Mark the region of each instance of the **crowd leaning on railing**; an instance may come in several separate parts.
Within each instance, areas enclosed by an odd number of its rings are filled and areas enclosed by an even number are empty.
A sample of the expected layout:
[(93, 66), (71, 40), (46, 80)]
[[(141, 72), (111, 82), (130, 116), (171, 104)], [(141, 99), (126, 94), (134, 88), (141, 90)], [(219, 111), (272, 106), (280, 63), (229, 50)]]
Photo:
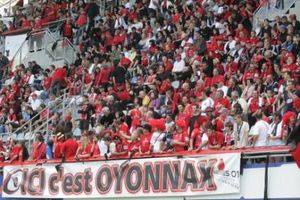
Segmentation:
[[(74, 159), (79, 160), (93, 158), (111, 159), (120, 157), (155, 156), (166, 153), (175, 155), (179, 152), (189, 152), (200, 153), (207, 150), (230, 150), (261, 147), (289, 145), (295, 149), (295, 138), (299, 138), (300, 100), (299, 80), (300, 60), (300, 24), (295, 15), (277, 17), (275, 21), (263, 20), (257, 30), (253, 31), (252, 22), (254, 12), (262, 3), (258, 0), (201, 0), (193, 1), (165, 0), (107, 1), (105, 9), (101, 11), (100, 6), (94, 0), (56, 1), (41, 1), (42, 6), (31, 5), (25, 9), (21, 5), (15, 6), (11, 15), (14, 19), (9, 30), (20, 27), (33, 25), (33, 29), (39, 27), (39, 20), (49, 20), (66, 19), (60, 32), (79, 48), (76, 60), (73, 64), (62, 66), (45, 66), (34, 61), (18, 65), (14, 71), (8, 68), (10, 81), (3, 80), (0, 95), (0, 131), (3, 138), (0, 142), (0, 160), (10, 162), (28, 160), (37, 161), (45, 159)], [(80, 97), (72, 101), (79, 109), (75, 114), (70, 110), (54, 109), (58, 98), (62, 95), (65, 90), (69, 99)], [(34, 143), (28, 147), (28, 139), (20, 137), (30, 125), (33, 131), (48, 116), (47, 129), (34, 133)], [(7, 70), (8, 59), (0, 53), (0, 72)]]

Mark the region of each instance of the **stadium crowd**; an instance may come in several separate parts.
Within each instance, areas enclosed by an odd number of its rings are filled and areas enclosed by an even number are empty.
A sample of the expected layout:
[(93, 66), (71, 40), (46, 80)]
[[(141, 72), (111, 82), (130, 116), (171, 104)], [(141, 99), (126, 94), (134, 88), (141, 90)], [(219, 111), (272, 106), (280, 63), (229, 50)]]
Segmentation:
[[(80, 51), (74, 64), (63, 66), (44, 66), (43, 63), (30, 62), (26, 68), (22, 63), (10, 74), (13, 81), (10, 85), (2, 85), (0, 101), (0, 132), (9, 134), (34, 117), (42, 110), (55, 103), (63, 88), (68, 90), (69, 96), (81, 96), (79, 115), (80, 140), (76, 141), (73, 136), (74, 129), (78, 127), (69, 111), (65, 115), (50, 109), (37, 115), (39, 119), (45, 117), (47, 112), (51, 112), (52, 119), (49, 123), (54, 133), (48, 139), (43, 132), (35, 134), (36, 142), (27, 150), (23, 142), (11, 140), (0, 141), (0, 161), (33, 160), (58, 158), (75, 159), (103, 157), (107, 159), (122, 156), (150, 155), (168, 152), (192, 151), (199, 152), (208, 149), (233, 149), (253, 147), (288, 145), (299, 128), (300, 92), (299, 87), (300, 53), (300, 24), (295, 15), (277, 17), (275, 21), (264, 20), (254, 32), (252, 22), (254, 10), (262, 3), (258, 0), (137, 0), (107, 1), (107, 9), (102, 13), (94, 0), (54, 1), (41, 1), (40, 7), (31, 5), (25, 10), (19, 5), (14, 8), (14, 20), (8, 30), (29, 27), (36, 29), (41, 28), (42, 23), (62, 19), (66, 20), (61, 27), (62, 36), (67, 38), (79, 47)], [(9, 62), (5, 56), (0, 53), (0, 67), (2, 72)]]

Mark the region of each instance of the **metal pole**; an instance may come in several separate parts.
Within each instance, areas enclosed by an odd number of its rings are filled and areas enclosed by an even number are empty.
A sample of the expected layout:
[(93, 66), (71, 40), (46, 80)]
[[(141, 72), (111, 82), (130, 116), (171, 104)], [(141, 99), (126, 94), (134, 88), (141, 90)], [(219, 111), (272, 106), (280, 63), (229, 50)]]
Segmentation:
[(47, 117), (46, 124), (47, 122), (46, 127), (46, 137), (48, 141), (49, 138), (49, 123), (50, 111), (48, 107), (47, 112)]
[(65, 88), (63, 95), (63, 102), (62, 100), (63, 106), (63, 110), (62, 113), (64, 117), (65, 110), (65, 106), (66, 94), (66, 90)]
[(33, 134), (32, 131), (32, 119), (30, 119), (29, 128), (30, 137), (29, 140), (29, 147), (31, 147), (31, 139), (33, 138), (31, 138)]

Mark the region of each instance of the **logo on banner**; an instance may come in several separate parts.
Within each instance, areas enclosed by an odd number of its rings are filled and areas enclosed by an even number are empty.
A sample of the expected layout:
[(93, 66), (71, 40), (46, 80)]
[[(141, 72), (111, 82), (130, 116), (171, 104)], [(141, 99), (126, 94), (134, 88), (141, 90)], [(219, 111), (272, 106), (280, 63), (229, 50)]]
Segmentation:
[(7, 196), (23, 196), (70, 197), (73, 195), (82, 195), (85, 197), (91, 197), (98, 194), (111, 196), (118, 194), (125, 194), (129, 196), (136, 194), (159, 194), (157, 195), (172, 193), (172, 195), (182, 193), (190, 192), (198, 195), (202, 193), (207, 194), (235, 192), (239, 192), (239, 172), (237, 167), (230, 169), (222, 158), (218, 158), (206, 159), (202, 158), (169, 159), (145, 160), (140, 161), (134, 160), (125, 167), (118, 163), (95, 163), (89, 164), (75, 163), (71, 166), (78, 164), (78, 168), (68, 168), (68, 165), (62, 165), (57, 171), (54, 166), (20, 168), (15, 170), (6, 171), (3, 183), (3, 193)]

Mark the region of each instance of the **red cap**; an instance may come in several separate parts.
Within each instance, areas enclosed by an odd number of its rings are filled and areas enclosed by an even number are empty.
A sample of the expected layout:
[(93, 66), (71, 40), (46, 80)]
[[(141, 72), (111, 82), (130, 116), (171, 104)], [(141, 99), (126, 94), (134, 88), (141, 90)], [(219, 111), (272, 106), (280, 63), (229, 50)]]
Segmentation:
[(288, 112), (286, 112), (283, 116), (282, 121), (283, 119), (283, 125), (287, 125), (290, 121), (290, 118), (296, 118), (296, 114), (294, 112), (290, 111)]
[(297, 99), (293, 100), (293, 106), (297, 111), (300, 110), (300, 98), (295, 98)]

